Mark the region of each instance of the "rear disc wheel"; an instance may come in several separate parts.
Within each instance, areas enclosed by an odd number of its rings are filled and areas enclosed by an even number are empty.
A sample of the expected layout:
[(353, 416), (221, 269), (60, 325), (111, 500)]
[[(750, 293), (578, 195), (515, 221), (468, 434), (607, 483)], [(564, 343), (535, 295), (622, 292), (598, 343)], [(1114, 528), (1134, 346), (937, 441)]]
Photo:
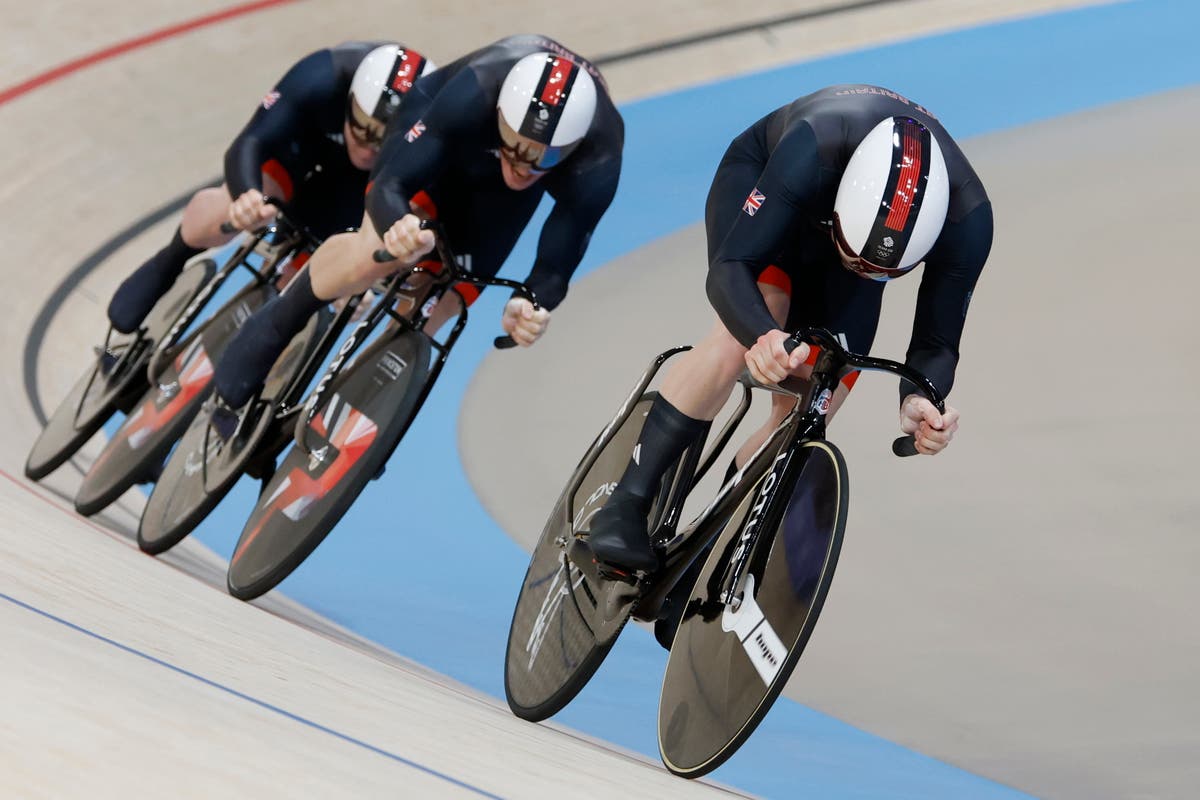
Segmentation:
[[(576, 541), (576, 532), (586, 532), (595, 513), (602, 508), (624, 470), (656, 394), (645, 394), (587, 471), (572, 497), (563, 494), (554, 508), (532, 554), (530, 564), (520, 588), (510, 628), (505, 661), (505, 694), (513, 714), (530, 721), (541, 721), (558, 712), (580, 692), (604, 660), (627, 621), (637, 596), (637, 588), (628, 584), (586, 576), (567, 555), (568, 547), (587, 547)], [(573, 485), (593, 450), (589, 449), (567, 486)]]
[(269, 591), (298, 567), (334, 527), (368, 483), (379, 474), (417, 412), (432, 365), (430, 339), (422, 333), (398, 330), (389, 332), (365, 348), (326, 391), (326, 400), (306, 429), (311, 447), (308, 452), (294, 444), (280, 463), (247, 521), (229, 564), (227, 585), (231, 595), (247, 601)]

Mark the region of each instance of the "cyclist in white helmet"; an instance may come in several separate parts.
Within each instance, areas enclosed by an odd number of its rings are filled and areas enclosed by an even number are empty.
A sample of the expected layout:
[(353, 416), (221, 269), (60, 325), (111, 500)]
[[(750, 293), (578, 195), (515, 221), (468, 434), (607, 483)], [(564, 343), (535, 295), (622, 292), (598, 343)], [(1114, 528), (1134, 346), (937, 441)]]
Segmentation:
[[(532, 345), (547, 328), (551, 311), (564, 299), (571, 276), (581, 260), (594, 229), (613, 198), (620, 173), (624, 126), (597, 68), (556, 42), (543, 36), (513, 36), (476, 50), (419, 81), (389, 126), (378, 164), (373, 172), (362, 225), (356, 233), (331, 237), (313, 254), (306, 271), (312, 279), (298, 280), (243, 327), (217, 367), (214, 381), (221, 404), (213, 415), (219, 427), (256, 394), (271, 365), (313, 312), (332, 300), (362, 292), (397, 269), (414, 263), (433, 248), (433, 233), (420, 229), (421, 217), (437, 217), (452, 247), (476, 275), (491, 277), (499, 270), (546, 193), (555, 203), (542, 229), (535, 260), (525, 282), (535, 293), (540, 308), (517, 296), (505, 305), (500, 326), (522, 346)], [(427, 329), (434, 330), (457, 310), (458, 296), (449, 292), (433, 311)], [(471, 284), (457, 287), (469, 304), (478, 293)], [(378, 264), (372, 255), (383, 247), (396, 259)]]
[(107, 316), (118, 331), (133, 332), (194, 254), (228, 242), (234, 234), (221, 232), (221, 223), (230, 222), (240, 230), (259, 226), (274, 215), (273, 207), (264, 203), (264, 196), (286, 202), (293, 215), (321, 237), (359, 224), (368, 175), (378, 156), (384, 127), (415, 80), (433, 70), (433, 64), (418, 52), (395, 43), (348, 42), (310, 54), (297, 62), (263, 98), (253, 116), (225, 153), (225, 181), (221, 186), (203, 189), (193, 196), (170, 243), (126, 279), (111, 299)]
[[(609, 501), (591, 522), (589, 544), (598, 560), (628, 570), (654, 570), (659, 561), (647, 538), (646, 515), (664, 470), (703, 432), (727, 399), (738, 375), (746, 368), (757, 381), (770, 383), (810, 373), (817, 354), (805, 343), (789, 353), (783, 347), (791, 332), (806, 325), (829, 328), (853, 352), (868, 353), (874, 340), (885, 283), (924, 263), (907, 363), (929, 376), (945, 396), (952, 387), (968, 302), (992, 246), (992, 211), (986, 192), (962, 151), (931, 113), (892, 91), (874, 86), (838, 85), (810, 94), (770, 113), (733, 140), (719, 166), (708, 197), (706, 215), (709, 261), (707, 292), (719, 318), (710, 335), (676, 361), (648, 415), (638, 447)], [(957, 430), (959, 412), (948, 405), (942, 415), (910, 386), (900, 386), (900, 430), (915, 435), (918, 451), (929, 456), (944, 450)], [(742, 465), (791, 408), (788, 398), (777, 395), (770, 420), (740, 449), (730, 470)], [(831, 403), (830, 417), (838, 409), (857, 376), (847, 373)], [(690, 581), (680, 581), (681, 591), (690, 591)], [(669, 628), (659, 640), (670, 642)]]

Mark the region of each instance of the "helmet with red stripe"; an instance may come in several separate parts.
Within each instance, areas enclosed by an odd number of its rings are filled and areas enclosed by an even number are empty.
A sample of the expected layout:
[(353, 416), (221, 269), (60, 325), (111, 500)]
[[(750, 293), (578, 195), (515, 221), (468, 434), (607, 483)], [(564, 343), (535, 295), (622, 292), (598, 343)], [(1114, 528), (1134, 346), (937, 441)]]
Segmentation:
[(539, 172), (551, 168), (567, 157), (584, 138), (590, 128), (596, 108), (596, 89), (594, 81), (587, 69), (568, 58), (547, 52), (541, 52), (523, 57), (511, 69), (503, 82), (497, 104), (500, 132), (504, 147), (517, 153), (519, 159), (528, 162)]
[(834, 239), (845, 267), (864, 277), (884, 281), (903, 275), (917, 265), (934, 245), (945, 221), (949, 199), (948, 173), (939, 144), (929, 129), (915, 120), (905, 117), (891, 117), (882, 121), (868, 133), (853, 153), (840, 182), (835, 203), (833, 226)]
[(375, 134), (372, 138), (381, 137), (383, 128), (398, 108), (403, 97), (411, 88), (418, 78), (435, 70), (436, 66), (419, 52), (396, 44), (387, 44), (374, 49), (360, 62), (353, 77), (348, 98), (347, 118), (357, 135), (365, 129)]

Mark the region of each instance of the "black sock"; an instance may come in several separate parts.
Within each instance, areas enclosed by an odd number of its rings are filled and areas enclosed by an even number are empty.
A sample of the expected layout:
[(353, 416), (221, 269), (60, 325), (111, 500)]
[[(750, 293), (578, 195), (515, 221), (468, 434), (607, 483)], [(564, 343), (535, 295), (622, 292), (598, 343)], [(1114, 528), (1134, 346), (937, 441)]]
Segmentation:
[(203, 251), (203, 249), (190, 247), (182, 240), (181, 229), (177, 228), (169, 244), (149, 259), (122, 283), (112, 297), (107, 311), (110, 321), (115, 329), (123, 333), (131, 333), (137, 329), (154, 305), (171, 286), (189, 259)]
[(616, 490), (630, 496), (642, 511), (648, 511), (663, 476), (672, 463), (700, 436), (707, 430), (710, 422), (691, 418), (682, 413), (660, 395), (655, 400), (648, 413), (637, 445)]
[(247, 403), (261, 388), (271, 368), (293, 337), (301, 331), (311, 316), (329, 302), (317, 299), (312, 290), (309, 270), (305, 268), (300, 271), (280, 296), (274, 298), (247, 319), (228, 345), (218, 362), (214, 376), (214, 384), (219, 395), (230, 407), (239, 408)]
[(304, 267), (293, 279), (280, 295), (263, 307), (275, 306), (270, 316), (278, 334), (289, 340), (303, 329), (310, 317), (331, 301), (317, 299), (312, 288), (310, 270)]

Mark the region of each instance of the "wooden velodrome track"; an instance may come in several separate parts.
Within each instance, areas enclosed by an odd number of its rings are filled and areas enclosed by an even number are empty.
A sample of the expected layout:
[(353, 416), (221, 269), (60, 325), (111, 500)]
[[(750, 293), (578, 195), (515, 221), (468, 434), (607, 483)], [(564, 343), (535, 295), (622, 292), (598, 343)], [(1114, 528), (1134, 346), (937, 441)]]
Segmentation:
[[(637, 791), (656, 797), (720, 793), (720, 788), (674, 780), (649, 761), (558, 728), (520, 724), (501, 705), (369, 644), (279, 597), (253, 608), (224, 596), (222, 565), (202, 547), (190, 542), (166, 560), (178, 570), (139, 556), (129, 542), (136, 495), (92, 525), (67, 512), (78, 474), (66, 467), (38, 488), (16, 477), (38, 426), (35, 405), (52, 405), (65, 391), (101, 324), (106, 299), (127, 270), (159, 246), (173, 219), (151, 228), (77, 283), (55, 294), (68, 271), (112, 233), (215, 174), (223, 148), (267, 86), (301, 53), (343, 39), (395, 35), (442, 61), (524, 24), (591, 54), (613, 54), (730, 25), (726, 3), (681, 1), (654, 5), (617, 0), (588, 13), (566, 4), (452, 2), (407, 10), (392, 3), (358, 3), (354, 20), (336, 3), (284, 3), (139, 48), (5, 99), (0, 106), (0, 238), (9, 267), (1, 273), (4, 447), (0, 449), (0, 588), (5, 644), (0, 662), (0, 699), (7, 724), (0, 726), (0, 793), (16, 796), (211, 796), (221, 791), (264, 796), (379, 796), (404, 786), (406, 796), (551, 796), (570, 780), (571, 797)], [(1006, 3), (915, 0), (885, 3), (612, 63), (605, 69), (618, 102), (737, 72), (891, 38), (1079, 3), (1030, 0)], [(34, 6), (2, 0), (0, 92), (69, 60), (227, 6), (212, 0), (187, 5), (137, 0), (99, 9), (54, 2)], [(954, 732), (907, 729), (897, 723), (920, 698), (878, 685), (859, 703), (845, 683), (816, 681), (835, 695), (803, 699), (861, 725), (1009, 783), (1018, 773), (946, 746)], [(826, 4), (775, 0), (752, 7), (760, 20)], [(613, 358), (617, 386), (643, 357), (643, 341), (632, 358)], [(29, 375), (24, 361), (31, 332), (39, 337), (39, 359)], [(864, 709), (892, 697), (895, 704), (873, 716)], [(838, 668), (815, 650), (818, 671)], [(1002, 162), (1002, 141), (983, 144)], [(914, 715), (934, 728), (945, 717)], [(565, 308), (554, 330), (570, 329)]]

